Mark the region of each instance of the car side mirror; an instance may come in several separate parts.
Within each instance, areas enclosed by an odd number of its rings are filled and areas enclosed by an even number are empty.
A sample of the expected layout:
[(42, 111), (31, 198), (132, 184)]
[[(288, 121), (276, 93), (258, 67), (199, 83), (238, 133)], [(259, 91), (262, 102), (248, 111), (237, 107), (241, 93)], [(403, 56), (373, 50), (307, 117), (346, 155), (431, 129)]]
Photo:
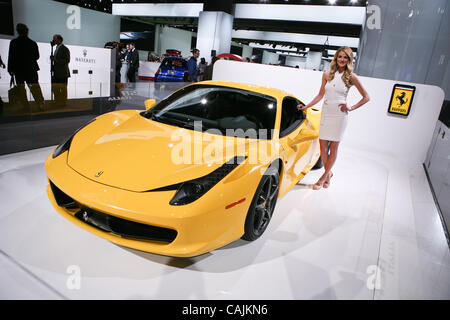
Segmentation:
[(310, 129), (302, 129), (297, 136), (293, 139), (289, 139), (289, 144), (292, 145), (296, 145), (305, 142), (314, 140), (318, 138), (319, 137), (319, 133), (314, 130)]
[(148, 111), (149, 110), (156, 105), (156, 100), (154, 99), (149, 99), (145, 100), (145, 109)]

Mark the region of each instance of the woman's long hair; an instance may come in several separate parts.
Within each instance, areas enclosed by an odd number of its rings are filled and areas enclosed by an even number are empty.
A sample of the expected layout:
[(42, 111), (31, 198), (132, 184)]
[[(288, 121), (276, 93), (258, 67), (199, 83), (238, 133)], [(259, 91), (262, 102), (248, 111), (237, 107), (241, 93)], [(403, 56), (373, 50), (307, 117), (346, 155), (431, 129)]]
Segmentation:
[(351, 48), (346, 46), (342, 47), (340, 47), (336, 52), (330, 66), (329, 78), (328, 81), (332, 81), (338, 69), (337, 58), (339, 54), (341, 51), (345, 53), (347, 55), (348, 59), (348, 63), (344, 71), (343, 80), (346, 86), (349, 88), (352, 86), (351, 80), (351, 76), (353, 71), (353, 52)]

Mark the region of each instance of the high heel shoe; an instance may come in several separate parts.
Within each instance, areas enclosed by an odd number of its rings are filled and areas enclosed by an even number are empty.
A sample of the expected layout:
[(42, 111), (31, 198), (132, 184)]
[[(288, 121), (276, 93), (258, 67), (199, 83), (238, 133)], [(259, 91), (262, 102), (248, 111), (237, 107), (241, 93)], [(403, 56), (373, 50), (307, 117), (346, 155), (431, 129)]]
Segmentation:
[(312, 187), (313, 190), (318, 190), (322, 188), (324, 183), (319, 181), (317, 181)]
[(323, 183), (323, 188), (328, 188), (330, 185), (330, 181), (333, 176), (333, 173), (331, 173), (327, 180)]

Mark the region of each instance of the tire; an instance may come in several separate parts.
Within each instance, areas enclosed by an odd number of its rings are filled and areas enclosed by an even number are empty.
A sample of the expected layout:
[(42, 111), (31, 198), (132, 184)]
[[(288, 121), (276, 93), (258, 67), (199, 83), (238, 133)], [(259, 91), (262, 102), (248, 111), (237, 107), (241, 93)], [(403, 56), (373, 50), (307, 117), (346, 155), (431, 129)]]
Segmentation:
[(319, 157), (316, 163), (312, 169), (310, 170), (317, 170), (323, 167), (323, 163), (322, 162), (321, 157)]
[(262, 178), (255, 193), (247, 215), (244, 228), (245, 232), (241, 239), (249, 241), (253, 241), (259, 238), (265, 231), (272, 217), (277, 200), (279, 189), (279, 173), (275, 166), (270, 166)]

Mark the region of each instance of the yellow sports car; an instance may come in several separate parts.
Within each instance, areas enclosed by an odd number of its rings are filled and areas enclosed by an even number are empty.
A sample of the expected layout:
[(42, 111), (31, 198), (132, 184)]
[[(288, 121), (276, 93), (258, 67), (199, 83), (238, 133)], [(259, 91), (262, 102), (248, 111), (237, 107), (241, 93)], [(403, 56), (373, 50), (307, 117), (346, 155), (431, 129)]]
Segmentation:
[(158, 103), (152, 99), (145, 101), (146, 110), (128, 110), (112, 112), (98, 116), (58, 146), (45, 162), (49, 183), (47, 190), (49, 199), (58, 212), (72, 222), (86, 230), (119, 245), (145, 251), (169, 256), (190, 257), (208, 252), (240, 238), (251, 241), (261, 236), (266, 229), (274, 211), (276, 201), (303, 177), (319, 160), (318, 134), (320, 121), (320, 110), (312, 108), (300, 112), (297, 107), (300, 100), (282, 91), (258, 86), (218, 81), (205, 81), (183, 87)]

